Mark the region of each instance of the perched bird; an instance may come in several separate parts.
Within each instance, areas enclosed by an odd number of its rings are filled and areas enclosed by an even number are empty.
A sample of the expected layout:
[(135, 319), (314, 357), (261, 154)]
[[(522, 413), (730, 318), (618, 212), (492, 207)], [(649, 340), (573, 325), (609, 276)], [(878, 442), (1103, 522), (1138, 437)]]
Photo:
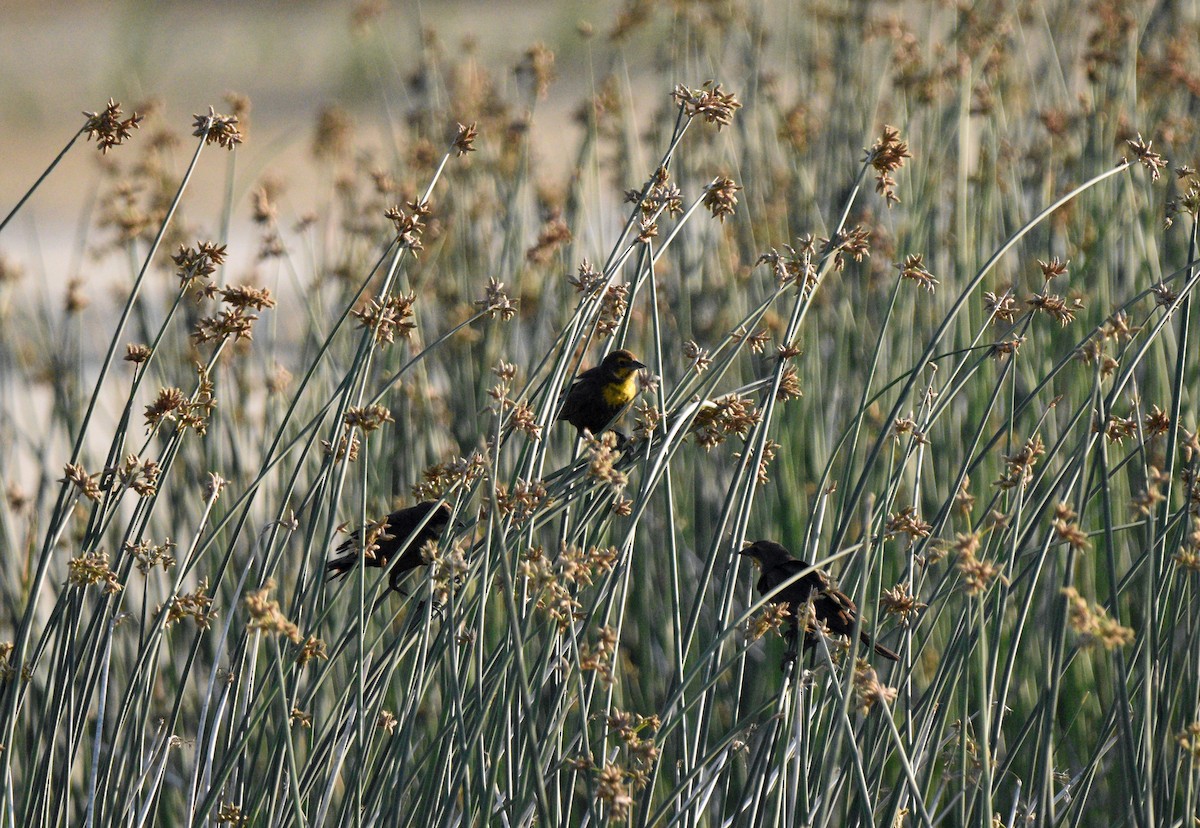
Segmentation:
[[(858, 615), (857, 607), (847, 595), (832, 587), (827, 577), (821, 572), (814, 570), (794, 581), (775, 595), (774, 601), (788, 603), (788, 632), (789, 648), (785, 660), (795, 660), (798, 630), (797, 612), (812, 596), (816, 622), (825, 624), (833, 633), (849, 636), (853, 634)], [(757, 584), (759, 595), (765, 595), (809, 567), (807, 563), (792, 557), (786, 548), (779, 544), (768, 540), (760, 540), (741, 550), (740, 554), (751, 557), (758, 565), (762, 573)], [(899, 656), (895, 652), (873, 641), (867, 633), (860, 631), (860, 641), (888, 660), (899, 661)], [(805, 629), (805, 649), (816, 645), (816, 632)]]
[[(374, 557), (368, 557), (366, 564), (373, 567), (386, 567), (393, 557), (399, 555), (399, 559), (391, 571), (389, 582), (390, 589), (399, 591), (399, 584), (404, 575), (424, 563), (420, 549), (428, 542), (438, 540), (451, 518), (451, 511), (448, 505), (434, 502), (423, 502), (414, 506), (396, 511), (387, 516), (385, 531), (376, 538)], [(359, 531), (355, 531), (349, 538), (337, 547), (337, 553), (350, 553), (329, 560), (326, 569), (336, 578), (348, 573), (359, 559), (356, 549), (361, 543)], [(420, 531), (415, 530), (425, 521)], [(415, 531), (416, 536), (409, 541)]]
[[(637, 394), (636, 371), (646, 367), (629, 350), (621, 349), (609, 353), (600, 364), (578, 375), (574, 383), (566, 395), (557, 419), (567, 421), (581, 432), (585, 429), (597, 436), (616, 419)], [(618, 437), (624, 437), (617, 431)]]

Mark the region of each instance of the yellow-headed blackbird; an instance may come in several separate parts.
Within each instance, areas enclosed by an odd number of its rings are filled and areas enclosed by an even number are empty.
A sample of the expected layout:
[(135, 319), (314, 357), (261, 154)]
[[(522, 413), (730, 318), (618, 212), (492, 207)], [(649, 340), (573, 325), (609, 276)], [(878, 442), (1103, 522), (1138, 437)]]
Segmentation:
[(581, 432), (585, 429), (598, 436), (624, 409), (633, 400), (637, 393), (636, 371), (645, 367), (630, 351), (621, 349), (609, 353), (599, 365), (579, 374), (565, 397), (558, 419), (567, 421)]
[[(812, 597), (816, 621), (824, 624), (834, 633), (849, 636), (853, 634), (858, 615), (857, 607), (847, 595), (831, 586), (827, 577), (819, 571), (814, 570), (796, 580), (775, 595), (774, 601), (785, 602), (789, 605), (787, 634), (789, 649), (785, 659), (792, 660), (796, 657), (797, 621), (796, 611)], [(809, 564), (792, 557), (787, 549), (778, 543), (766, 540), (760, 540), (741, 550), (740, 554), (747, 555), (757, 562), (762, 573), (756, 587), (760, 595), (764, 595), (808, 568)], [(877, 654), (897, 662), (900, 657), (895, 652), (873, 641), (867, 633), (860, 631), (860, 639), (865, 646), (872, 647)], [(817, 641), (815, 631), (805, 630), (805, 649), (814, 646)]]
[[(376, 539), (377, 548), (373, 557), (368, 557), (367, 566), (384, 567), (398, 554), (399, 559), (391, 570), (389, 588), (399, 591), (399, 584), (404, 575), (424, 563), (421, 551), (426, 542), (438, 540), (451, 517), (451, 510), (445, 503), (439, 505), (435, 502), (423, 502), (414, 506), (393, 512), (386, 518), (387, 526), (383, 534)], [(355, 532), (337, 548), (337, 553), (350, 553), (327, 561), (327, 569), (335, 579), (349, 572), (360, 557), (355, 550), (361, 543), (359, 532)], [(425, 525), (417, 531), (423, 520)]]

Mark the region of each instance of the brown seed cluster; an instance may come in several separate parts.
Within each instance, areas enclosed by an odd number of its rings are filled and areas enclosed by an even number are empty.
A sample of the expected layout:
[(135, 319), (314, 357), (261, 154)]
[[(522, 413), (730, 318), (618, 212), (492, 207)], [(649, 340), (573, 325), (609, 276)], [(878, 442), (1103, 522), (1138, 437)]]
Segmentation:
[(145, 116), (132, 111), (129, 117), (122, 118), (121, 104), (110, 98), (107, 105), (99, 112), (84, 112), (83, 114), (87, 119), (82, 129), (88, 140), (95, 139), (102, 154), (106, 154), (109, 149), (122, 144), (131, 137), (132, 130), (138, 128)]
[(1091, 545), (1086, 532), (1077, 523), (1078, 514), (1065, 502), (1060, 502), (1056, 507), (1052, 526), (1055, 533), (1060, 540), (1066, 542), (1075, 552), (1085, 552), (1091, 549)]
[(1152, 141), (1144, 141), (1140, 133), (1135, 139), (1131, 139), (1126, 142), (1137, 159), (1145, 168), (1149, 170), (1153, 181), (1158, 181), (1161, 175), (1161, 169), (1167, 166), (1168, 161), (1159, 154), (1151, 150)]
[[(670, 181), (668, 169), (660, 167), (655, 172), (644, 195), (642, 191), (634, 190), (626, 190), (625, 201), (637, 205), (641, 217), (643, 232), (657, 233), (656, 221), (664, 212), (668, 217), (675, 218), (683, 213), (682, 193), (678, 187)], [(647, 239), (638, 238), (643, 242)]]
[(1182, 749), (1190, 755), (1192, 762), (1200, 763), (1200, 720), (1190, 724), (1182, 731), (1177, 735), (1176, 740)]
[(126, 551), (134, 556), (137, 562), (136, 566), (143, 576), (147, 576), (154, 567), (161, 567), (164, 572), (176, 564), (176, 558), (174, 554), (176, 544), (167, 537), (162, 544), (156, 544), (149, 540), (142, 540), (135, 544), (127, 542), (125, 546)]
[(591, 297), (598, 295), (604, 288), (606, 280), (603, 274), (595, 270), (589, 260), (583, 259), (577, 269), (576, 274), (567, 276), (568, 282), (573, 285), (578, 293)]
[(786, 602), (772, 602), (765, 605), (761, 612), (747, 620), (744, 636), (747, 641), (755, 641), (772, 631), (780, 632), (790, 616), (790, 605)]
[(511, 299), (505, 289), (505, 284), (494, 277), (489, 277), (484, 298), (473, 303), (484, 313), (491, 318), (499, 318), (503, 321), (507, 321), (515, 317), (518, 311), (519, 300)]
[(452, 147), (456, 155), (460, 157), (475, 151), (474, 142), (477, 137), (477, 126), (475, 121), (468, 125), (457, 123), (454, 137), (452, 141)]
[(274, 635), (281, 635), (298, 645), (302, 639), (299, 628), (282, 613), (278, 601), (270, 597), (270, 593), (276, 588), (276, 582), (272, 579), (268, 579), (261, 589), (249, 592), (243, 600), (243, 605), (251, 617), (247, 629)]
[(64, 466), (65, 477), (60, 481), (69, 483), (76, 487), (82, 496), (91, 501), (99, 501), (101, 494), (101, 490), (97, 481), (99, 474), (95, 473), (89, 475), (81, 464), (68, 464)]
[(1020, 450), (1011, 455), (1003, 456), (1006, 470), (994, 484), (1002, 490), (1008, 490), (1016, 488), (1025, 488), (1033, 479), (1033, 470), (1038, 460), (1045, 453), (1045, 447), (1040, 435), (1033, 435)]
[(86, 554), (68, 561), (68, 581), (71, 585), (79, 587), (102, 583), (104, 594), (111, 595), (121, 591), (124, 587), (120, 582), (116, 573), (109, 568), (109, 557), (107, 552), (97, 551), (92, 553)]
[(208, 420), (217, 404), (212, 394), (213, 386), (203, 366), (197, 365), (199, 379), (197, 390), (189, 399), (178, 387), (161, 388), (154, 402), (147, 405), (144, 414), (148, 431), (152, 431), (166, 421), (175, 422), (178, 430), (190, 428), (200, 435), (206, 434)]
[(231, 151), (238, 144), (242, 143), (243, 137), (238, 128), (238, 117), (234, 115), (226, 116), (217, 114), (211, 105), (207, 115), (200, 114), (194, 115), (193, 136), (203, 138), (205, 144), (215, 144)]
[(853, 683), (856, 704), (859, 711), (864, 714), (868, 713), (876, 704), (881, 703), (886, 706), (894, 702), (897, 695), (897, 689), (881, 683), (875, 670), (865, 658), (858, 658), (855, 665)]
[(719, 176), (704, 188), (703, 204), (713, 216), (723, 223), (725, 218), (733, 215), (738, 201), (737, 194), (742, 188), (727, 176)]
[(1043, 294), (1034, 294), (1026, 300), (1026, 304), (1035, 310), (1044, 313), (1059, 323), (1060, 327), (1064, 327), (1074, 321), (1078, 312), (1084, 309), (1082, 298), (1077, 296), (1065, 298), (1048, 292)]
[(385, 211), (384, 217), (393, 223), (397, 242), (403, 247), (411, 250), (415, 253), (423, 250), (422, 238), (426, 230), (426, 225), (433, 210), (428, 201), (411, 200), (404, 205), (408, 210), (403, 210), (398, 206), (392, 206)]
[(178, 253), (171, 257), (177, 269), (176, 274), (186, 290), (198, 282), (207, 283), (208, 279), (225, 260), (226, 254), (226, 246), (207, 242), (199, 242), (193, 247), (179, 246)]
[(737, 394), (730, 394), (704, 404), (697, 413), (691, 426), (691, 431), (695, 435), (698, 444), (709, 450), (722, 443), (732, 434), (745, 438), (750, 429), (761, 421), (761, 413), (750, 399)]
[[(543, 482), (539, 480), (528, 481), (518, 478), (512, 486), (511, 494), (507, 484), (497, 482), (496, 504), (499, 514), (506, 518), (512, 518), (515, 523), (523, 523), (529, 520), (537, 511), (553, 504), (554, 500), (549, 495)], [(483, 505), (490, 510), (491, 504), (489, 500)]]
[(845, 268), (846, 256), (860, 263), (865, 257), (870, 256), (869, 239), (870, 232), (859, 224), (849, 230), (835, 234), (832, 238), (820, 240), (822, 247), (832, 253), (834, 269), (841, 271)]
[(700, 88), (693, 90), (681, 84), (675, 87), (672, 96), (677, 106), (681, 107), (686, 117), (690, 119), (700, 115), (707, 123), (716, 124), (718, 130), (732, 123), (736, 110), (742, 106), (734, 93), (723, 93), (720, 84), (710, 80), (705, 82)]
[(584, 617), (578, 595), (579, 590), (589, 587), (603, 575), (612, 571), (620, 555), (616, 547), (592, 547), (586, 548), (563, 545), (556, 560), (549, 560), (541, 546), (532, 548), (524, 554), (517, 572), (525, 581), (525, 593), (528, 599), (534, 601), (537, 609), (545, 613), (556, 625), (560, 633), (566, 632), (572, 624)]
[(580, 669), (587, 672), (596, 672), (607, 686), (614, 682), (613, 665), (613, 659), (617, 645), (617, 632), (612, 626), (601, 626), (597, 632), (597, 640), (592, 644), (585, 644), (580, 647)]
[(1169, 229), (1178, 215), (1187, 215), (1191, 217), (1194, 223), (1200, 216), (1200, 172), (1188, 166), (1182, 165), (1176, 168), (1177, 181), (1181, 194), (1167, 202), (1164, 219), (1165, 229)]
[(144, 364), (152, 355), (152, 351), (148, 346), (141, 344), (130, 343), (126, 345), (126, 353), (123, 359), (136, 365)]
[(912, 281), (932, 294), (939, 282), (924, 266), (922, 254), (911, 254), (906, 256), (905, 260), (894, 265), (900, 272), (900, 278)]
[(767, 264), (772, 268), (777, 284), (781, 290), (789, 284), (794, 284), (808, 296), (817, 285), (818, 273), (815, 262), (816, 240), (812, 235), (806, 235), (798, 239), (795, 247), (784, 245), (783, 252), (773, 249), (759, 257), (756, 264)]
[(596, 797), (604, 806), (608, 819), (613, 822), (626, 821), (635, 802), (634, 795), (649, 784), (654, 764), (659, 759), (660, 751), (653, 739), (641, 737), (644, 731), (656, 732), (660, 726), (659, 718), (626, 713), (615, 708), (607, 718), (609, 733), (620, 741), (619, 747), (625, 755), (625, 762), (610, 761), (597, 768), (591, 757), (580, 757), (570, 762), (576, 770), (594, 772)]
[(887, 614), (897, 616), (902, 627), (909, 627), (912, 618), (921, 610), (927, 608), (927, 604), (919, 602), (911, 593), (909, 584), (905, 582), (896, 585), (891, 589), (882, 591), (880, 598), (880, 605)]
[(157, 486), (161, 471), (159, 464), (153, 459), (141, 459), (135, 454), (128, 454), (117, 469), (117, 481), (121, 487), (133, 489), (140, 497), (150, 497), (157, 493)]
[[(191, 617), (199, 630), (208, 629), (218, 613), (212, 608), (213, 598), (207, 595), (208, 584), (207, 580), (202, 580), (195, 590), (174, 596), (167, 605), (166, 624), (170, 625)], [(164, 607), (159, 607), (160, 612)]]
[(894, 513), (889, 514), (884, 531), (885, 538), (892, 538), (899, 534), (904, 534), (912, 540), (928, 537), (932, 528), (930, 524), (922, 520), (916, 511), (915, 506), (907, 506)]
[(421, 549), (422, 557), (429, 569), (429, 577), (431, 581), (433, 601), (440, 605), (446, 604), (452, 592), (464, 583), (470, 568), (461, 543), (456, 542), (449, 549), (443, 550), (436, 541), (429, 541)]
[(618, 445), (618, 437), (613, 431), (606, 431), (599, 437), (588, 437), (586, 447), (588, 458), (587, 476), (603, 484), (615, 494), (619, 494), (629, 482), (625, 473), (615, 468), (615, 464), (621, 455)]
[(892, 174), (903, 166), (905, 159), (911, 158), (907, 143), (900, 139), (898, 129), (889, 125), (884, 125), (881, 135), (867, 152), (865, 159), (876, 172), (876, 192), (884, 196), (888, 208), (901, 201), (895, 192), (896, 182)]
[(412, 320), (414, 316), (415, 293), (407, 294), (393, 294), (381, 301), (377, 298), (372, 298), (359, 307), (351, 311), (361, 327), (372, 331), (376, 343), (381, 347), (392, 344), (396, 338), (409, 339), (416, 326)]
[(488, 465), (485, 455), (480, 452), (474, 452), (468, 456), (456, 458), (450, 461), (432, 465), (423, 471), (421, 481), (412, 486), (412, 495), (418, 500), (436, 500), (461, 487), (469, 487), (487, 473)]
[(1103, 646), (1107, 651), (1130, 644), (1134, 641), (1135, 635), (1133, 630), (1120, 624), (1109, 616), (1104, 608), (1097, 604), (1091, 604), (1073, 587), (1066, 587), (1061, 590), (1068, 602), (1068, 620), (1071, 627), (1080, 637), (1081, 646), (1086, 647)]
[(702, 373), (708, 368), (712, 361), (708, 350), (702, 347), (693, 340), (688, 340), (683, 344), (682, 349), (683, 356), (690, 364), (690, 368), (697, 373)]
[(1000, 295), (990, 292), (984, 292), (984, 304), (993, 324), (1005, 323), (1010, 324), (1015, 320), (1019, 307), (1011, 293), (1007, 291)]
[(1005, 582), (1001, 567), (977, 557), (981, 537), (976, 533), (967, 535), (962, 534), (956, 535), (955, 547), (958, 553), (956, 567), (963, 581), (964, 589), (969, 596), (979, 595), (987, 589), (992, 581), (998, 576)]
[(361, 430), (364, 434), (368, 434), (382, 427), (385, 423), (394, 422), (390, 410), (380, 404), (373, 403), (365, 406), (353, 406), (348, 408), (344, 415), (344, 423), (348, 428)]

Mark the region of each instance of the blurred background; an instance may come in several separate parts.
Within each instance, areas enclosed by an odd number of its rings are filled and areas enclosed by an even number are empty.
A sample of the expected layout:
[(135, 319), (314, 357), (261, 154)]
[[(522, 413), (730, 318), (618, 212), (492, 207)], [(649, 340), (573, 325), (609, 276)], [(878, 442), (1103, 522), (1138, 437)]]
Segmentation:
[[(539, 42), (555, 53), (555, 79), (529, 126), (538, 157), (548, 174), (563, 174), (572, 157), (562, 149), (565, 129), (581, 135), (569, 116), (592, 87), (595, 70), (590, 39), (580, 33), (610, 27), (624, 4), (615, 2), (368, 2), (355, 3), (9, 2), (0, 9), (0, 213), (7, 213), (80, 125), (83, 111), (98, 111), (112, 96), (127, 112), (152, 110), (155, 117), (145, 127), (169, 128), (186, 137), (194, 114), (230, 109), (224, 97), (231, 92), (248, 98), (252, 109), (242, 128), (246, 139), (237, 152), (239, 204), (262, 173), (286, 177), (285, 209), (298, 215), (314, 207), (322, 192), (310, 150), (316, 118), (323, 107), (338, 106), (353, 118), (356, 144), (389, 145), (389, 123), (418, 105), (410, 81), (420, 62), (425, 34), (432, 34), (450, 57), (470, 55), (494, 72), (499, 94), (508, 95), (517, 81), (511, 72), (529, 47)], [(81, 184), (90, 190), (102, 171), (100, 153), (72, 151), (7, 231), (0, 248), (36, 272), (40, 282), (62, 288), (71, 269), (70, 244), (45, 244), (46, 240), (76, 238), (81, 217)], [(219, 175), (198, 175), (189, 190), (188, 203), (194, 212), (219, 209), (224, 183)], [(648, 65), (626, 67), (630, 81), (648, 76)], [(671, 85), (663, 82), (654, 94), (664, 98)], [(215, 152), (205, 163), (217, 164)]]

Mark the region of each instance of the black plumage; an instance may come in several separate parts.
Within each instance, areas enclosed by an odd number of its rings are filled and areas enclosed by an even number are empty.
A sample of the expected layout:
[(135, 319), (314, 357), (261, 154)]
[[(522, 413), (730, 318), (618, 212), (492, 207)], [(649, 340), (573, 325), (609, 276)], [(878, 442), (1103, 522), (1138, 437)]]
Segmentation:
[[(410, 571), (424, 564), (421, 549), (428, 541), (437, 541), (452, 517), (448, 505), (434, 502), (424, 502), (414, 506), (393, 512), (386, 517), (387, 527), (375, 542), (377, 546), (373, 557), (368, 557), (367, 566), (386, 567), (391, 560), (398, 555), (399, 559), (390, 572), (389, 587), (398, 591), (401, 579)], [(361, 544), (359, 532), (355, 531), (349, 538), (337, 547), (337, 553), (343, 555), (329, 560), (326, 567), (333, 579), (350, 572), (359, 559), (358, 550)], [(417, 531), (423, 520), (425, 525)]]
[[(831, 632), (849, 637), (853, 634), (859, 612), (850, 597), (832, 586), (826, 576), (819, 571), (814, 570), (798, 578), (774, 596), (774, 601), (785, 602), (789, 605), (787, 634), (789, 642), (788, 658), (795, 659), (798, 631), (797, 610), (812, 597), (816, 620), (825, 624)], [(759, 563), (761, 574), (756, 587), (760, 595), (765, 595), (810, 567), (808, 563), (794, 558), (785, 547), (772, 541), (760, 540), (741, 550), (741, 554), (751, 557)], [(875, 643), (867, 633), (860, 630), (860, 641), (882, 656), (893, 661), (899, 661), (898, 654), (882, 645)], [(815, 646), (817, 640), (815, 631), (805, 630), (805, 649)]]
[(634, 398), (637, 392), (635, 372), (645, 367), (630, 351), (622, 349), (609, 353), (600, 364), (578, 375), (574, 383), (565, 396), (557, 420), (569, 422), (581, 432), (585, 429), (597, 436), (615, 419)]

